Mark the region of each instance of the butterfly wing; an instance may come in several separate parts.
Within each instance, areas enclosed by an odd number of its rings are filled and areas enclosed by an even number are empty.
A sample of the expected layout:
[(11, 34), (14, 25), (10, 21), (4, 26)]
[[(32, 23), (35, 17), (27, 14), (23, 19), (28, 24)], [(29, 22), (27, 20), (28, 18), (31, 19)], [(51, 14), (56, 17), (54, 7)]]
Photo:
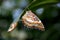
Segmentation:
[(34, 14), (30, 11), (26, 11), (26, 14), (23, 15), (22, 20), (24, 24), (25, 25), (30, 28), (36, 28), (43, 31), (45, 30), (44, 27), (44, 26), (39, 18)]

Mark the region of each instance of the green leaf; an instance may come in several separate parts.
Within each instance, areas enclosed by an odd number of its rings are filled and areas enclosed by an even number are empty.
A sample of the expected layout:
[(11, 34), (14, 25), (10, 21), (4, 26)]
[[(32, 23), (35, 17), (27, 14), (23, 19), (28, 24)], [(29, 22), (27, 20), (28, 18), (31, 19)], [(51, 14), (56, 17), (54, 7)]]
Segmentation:
[(37, 6), (41, 7), (39, 6), (41, 5), (50, 4), (53, 3), (51, 4), (56, 3), (59, 1), (57, 0), (48, 0), (40, 2), (41, 1), (37, 2), (39, 0), (36, 1), (28, 7), (31, 9), (36, 7), (39, 8)]

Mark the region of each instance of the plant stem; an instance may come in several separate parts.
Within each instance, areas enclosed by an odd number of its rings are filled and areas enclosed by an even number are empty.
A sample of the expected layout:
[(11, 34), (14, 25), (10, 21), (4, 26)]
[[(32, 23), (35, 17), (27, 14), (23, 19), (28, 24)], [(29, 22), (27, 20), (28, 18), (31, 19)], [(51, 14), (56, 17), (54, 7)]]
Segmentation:
[(20, 18), (24, 12), (31, 4), (35, 2), (36, 1), (32, 1), (22, 12), (18, 17), (17, 19), (13, 21), (14, 22), (12, 23), (17, 22), (22, 19), (20, 19)]

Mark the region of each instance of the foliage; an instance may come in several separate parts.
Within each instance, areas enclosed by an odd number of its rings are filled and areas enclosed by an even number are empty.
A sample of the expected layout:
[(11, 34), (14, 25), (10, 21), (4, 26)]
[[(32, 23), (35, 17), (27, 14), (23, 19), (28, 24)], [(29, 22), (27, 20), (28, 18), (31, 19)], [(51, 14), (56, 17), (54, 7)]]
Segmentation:
[[(59, 40), (60, 34), (60, 17), (59, 19), (60, 16), (60, 12), (59, 14), (60, 8), (60, 1), (58, 0), (0, 0), (0, 40)], [(37, 29), (26, 28), (22, 23), (21, 20), (20, 22), (22, 15), (23, 17), (23, 13), (24, 15), (27, 10), (30, 10), (36, 14), (40, 19), (44, 25), (46, 30), (45, 31), (41, 31)], [(16, 28), (11, 32), (7, 32), (7, 31), (10, 26), (10, 24), (13, 22), (18, 22), (18, 24)]]

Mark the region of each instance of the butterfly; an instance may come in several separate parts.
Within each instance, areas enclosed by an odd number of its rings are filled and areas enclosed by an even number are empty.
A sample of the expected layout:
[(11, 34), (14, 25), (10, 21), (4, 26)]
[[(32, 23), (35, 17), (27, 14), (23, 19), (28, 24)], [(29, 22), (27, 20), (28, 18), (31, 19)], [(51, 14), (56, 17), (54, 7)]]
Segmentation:
[(43, 31), (45, 30), (44, 26), (40, 19), (30, 10), (29, 11), (25, 11), (27, 12), (22, 16), (22, 21), (25, 26), (29, 28), (35, 28), (40, 30)]
[[(40, 30), (43, 31), (45, 30), (44, 26), (40, 19), (30, 10), (29, 11), (25, 11), (27, 12), (22, 16), (22, 23), (28, 28), (35, 28)], [(18, 23), (17, 22), (13, 22), (10, 26), (10, 29), (9, 27), (8, 32), (13, 31), (11, 30), (15, 29), (15, 27), (16, 27)]]

